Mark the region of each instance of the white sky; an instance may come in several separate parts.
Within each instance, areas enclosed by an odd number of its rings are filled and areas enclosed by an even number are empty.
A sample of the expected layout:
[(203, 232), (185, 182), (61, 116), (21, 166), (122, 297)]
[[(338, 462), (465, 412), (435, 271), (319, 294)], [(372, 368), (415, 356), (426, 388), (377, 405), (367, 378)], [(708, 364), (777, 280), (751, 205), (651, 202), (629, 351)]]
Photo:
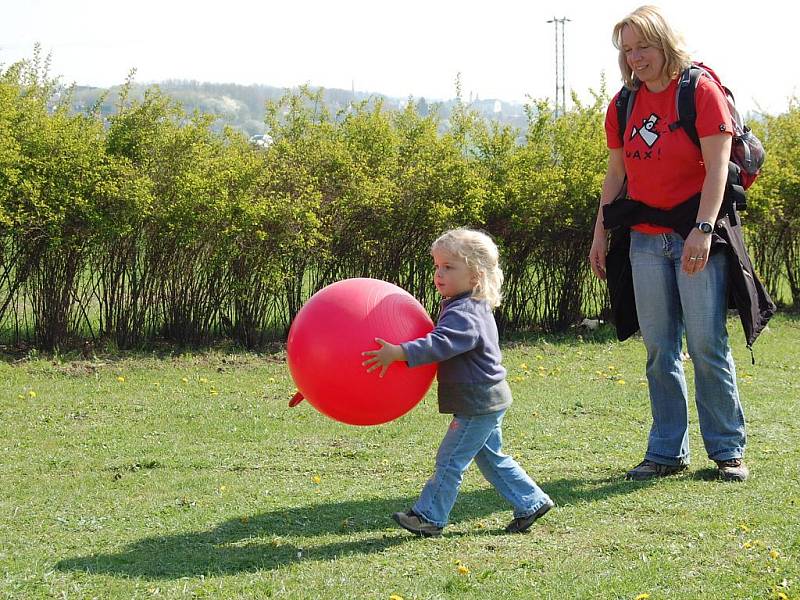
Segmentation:
[[(514, 0), (346, 0), (330, 1), (296, 0), (248, 2), (241, 0), (141, 0), (134, 2), (103, 0), (0, 0), (0, 65), (31, 57), (35, 41), (52, 54), (51, 74), (82, 85), (109, 86), (123, 82), (130, 68), (137, 68), (136, 81), (147, 83), (173, 78), (293, 87), (303, 83), (387, 94), (442, 99), (454, 97), (456, 73), (461, 73), (463, 94), (521, 102), (528, 96), (554, 98), (554, 26), (545, 22), (554, 17), (572, 19), (566, 26), (566, 86), (586, 99), (589, 88), (599, 88), (601, 72), (606, 72), (610, 92), (619, 88), (619, 73), (610, 36), (614, 23), (637, 6), (640, 2), (615, 0), (542, 2)], [(712, 66), (736, 95), (740, 111), (759, 110), (774, 114), (787, 110), (790, 96), (800, 97), (800, 54), (794, 36), (800, 35), (798, 5), (784, 0), (665, 0), (661, 4), (675, 27), (683, 32), (692, 55)]]

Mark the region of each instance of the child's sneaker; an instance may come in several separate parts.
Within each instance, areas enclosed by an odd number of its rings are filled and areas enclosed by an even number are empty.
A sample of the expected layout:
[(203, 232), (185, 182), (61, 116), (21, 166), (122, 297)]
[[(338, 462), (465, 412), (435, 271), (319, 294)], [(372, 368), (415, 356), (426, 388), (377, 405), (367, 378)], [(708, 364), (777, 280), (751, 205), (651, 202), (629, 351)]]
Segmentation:
[(554, 505), (553, 501), (548, 501), (535, 512), (528, 516), (515, 518), (506, 526), (505, 531), (508, 533), (522, 533), (528, 530), (536, 520), (544, 516)]
[(412, 510), (410, 509), (405, 512), (396, 512), (391, 517), (402, 527), (410, 532), (422, 537), (435, 537), (441, 535), (443, 528), (435, 525), (423, 519)]

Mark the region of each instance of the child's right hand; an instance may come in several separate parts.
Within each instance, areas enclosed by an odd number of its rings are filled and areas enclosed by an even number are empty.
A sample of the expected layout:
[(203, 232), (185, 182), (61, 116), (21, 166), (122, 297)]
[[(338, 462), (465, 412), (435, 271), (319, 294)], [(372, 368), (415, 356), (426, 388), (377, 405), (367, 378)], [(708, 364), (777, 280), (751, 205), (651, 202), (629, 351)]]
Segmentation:
[(388, 368), (393, 362), (407, 360), (402, 346), (390, 343), (380, 338), (375, 338), (375, 340), (382, 348), (375, 350), (369, 350), (362, 352), (362, 356), (372, 356), (361, 364), (367, 368), (367, 372), (370, 373), (379, 368), (381, 368), (379, 376), (383, 377)]

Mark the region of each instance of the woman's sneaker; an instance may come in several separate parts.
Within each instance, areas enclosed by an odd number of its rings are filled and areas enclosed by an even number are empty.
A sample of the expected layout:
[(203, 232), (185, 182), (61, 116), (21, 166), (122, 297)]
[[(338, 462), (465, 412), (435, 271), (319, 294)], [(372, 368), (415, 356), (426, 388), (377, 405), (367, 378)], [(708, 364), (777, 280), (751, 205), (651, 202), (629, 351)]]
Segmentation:
[(686, 464), (668, 465), (658, 463), (645, 459), (635, 467), (627, 472), (625, 478), (627, 480), (637, 480), (637, 481), (668, 476), (678, 473), (686, 469)]
[(435, 525), (423, 519), (412, 510), (410, 509), (405, 512), (396, 512), (391, 517), (402, 527), (410, 532), (422, 537), (435, 537), (441, 535), (443, 528)]
[(719, 478), (728, 481), (745, 481), (749, 476), (749, 470), (743, 462), (741, 458), (735, 458), (721, 461), (715, 461), (718, 467), (718, 474)]

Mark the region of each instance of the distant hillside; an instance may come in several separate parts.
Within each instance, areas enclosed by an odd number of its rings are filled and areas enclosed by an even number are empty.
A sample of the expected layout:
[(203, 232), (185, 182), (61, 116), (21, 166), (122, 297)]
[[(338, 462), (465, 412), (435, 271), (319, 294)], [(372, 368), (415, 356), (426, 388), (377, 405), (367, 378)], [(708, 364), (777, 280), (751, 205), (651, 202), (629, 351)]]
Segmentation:
[[(165, 94), (181, 103), (188, 113), (196, 111), (216, 115), (218, 129), (228, 125), (241, 130), (249, 136), (265, 133), (264, 114), (266, 101), (279, 99), (287, 90), (283, 88), (259, 85), (220, 84), (170, 80), (156, 84)], [(490, 99), (486, 100), (472, 100), (469, 105), (488, 119), (511, 125), (523, 131), (527, 124), (523, 105)], [(394, 98), (377, 94), (338, 89), (324, 89), (325, 102), (333, 114), (346, 110), (351, 102), (382, 98), (386, 107), (397, 109), (407, 106), (409, 98)], [(75, 111), (82, 112), (94, 106), (101, 95), (107, 92), (107, 96), (101, 106), (101, 113), (108, 116), (114, 112), (120, 87), (107, 89), (79, 86), (75, 88), (73, 107)], [(438, 101), (428, 101), (424, 98), (412, 98), (414, 102), (419, 104), (421, 113), (426, 114), (433, 106), (437, 106), (445, 128), (449, 117), (456, 100)], [(146, 89), (152, 85), (133, 84), (130, 97), (142, 98)]]

